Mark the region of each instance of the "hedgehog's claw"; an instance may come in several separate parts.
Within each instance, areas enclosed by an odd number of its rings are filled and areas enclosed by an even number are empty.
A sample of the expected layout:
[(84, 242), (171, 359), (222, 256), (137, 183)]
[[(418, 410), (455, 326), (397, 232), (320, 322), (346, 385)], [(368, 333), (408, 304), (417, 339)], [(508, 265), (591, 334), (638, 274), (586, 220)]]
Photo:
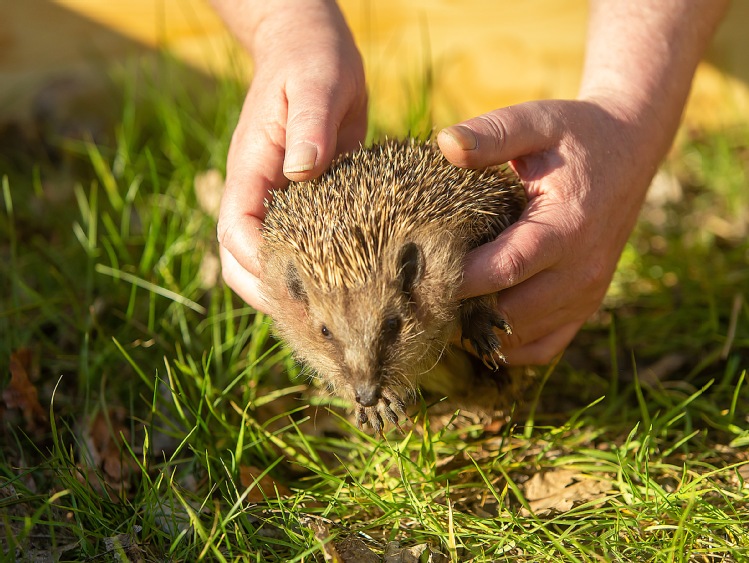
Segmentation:
[(497, 371), (501, 368), (499, 362), (506, 363), (507, 361), (505, 356), (498, 350), (500, 349), (495, 349), (491, 355), (482, 357), (482, 361), (491, 371)]
[(484, 365), (491, 371), (495, 371), (499, 369), (498, 365), (492, 354), (488, 356), (482, 355), (481, 359)]
[(391, 406), (386, 406), (382, 409), (386, 419), (391, 423), (395, 425), (399, 424), (398, 423), (398, 417), (396, 413), (389, 407)]
[(396, 427), (403, 433), (403, 430), (399, 423), (399, 412), (405, 419), (409, 419), (405, 412), (405, 404), (401, 398), (393, 391), (387, 388), (382, 391), (382, 397), (378, 403), (374, 406), (368, 407), (357, 405), (355, 414), (357, 426), (362, 430), (367, 424), (371, 427), (375, 434), (379, 434), (382, 438), (385, 424), (384, 419)]
[(492, 325), (500, 329), (508, 335), (512, 335), (513, 333), (512, 327), (504, 319), (498, 318), (492, 318), (491, 321)]
[(512, 334), (512, 329), (509, 324), (497, 314), (496, 310), (480, 298), (465, 301), (462, 311), (461, 341), (470, 343), (475, 353), (482, 361), (487, 368), (493, 371), (499, 371), (501, 363), (506, 363), (506, 358), (501, 351), (501, 343), (494, 331), (495, 327), (510, 335)]
[(365, 408), (359, 405), (356, 410), (356, 419), (357, 427), (362, 430), (369, 420)]
[(374, 411), (374, 416), (370, 418), (370, 424), (375, 433), (380, 435), (382, 438), (384, 425), (381, 415), (376, 411)]
[(405, 404), (401, 398), (396, 393), (392, 391), (388, 388), (387, 388), (382, 391), (382, 397), (386, 400), (388, 404), (387, 406), (407, 418), (405, 410), (406, 409)]
[(357, 427), (363, 430), (367, 423), (373, 429), (376, 434), (382, 435), (382, 432), (384, 425), (382, 418), (376, 407), (365, 407), (358, 405), (356, 409), (356, 419)]
[(496, 371), (500, 369), (500, 363), (506, 363), (506, 358), (501, 351), (499, 339), (493, 332), (477, 335), (469, 339), (469, 341), (479, 357), (486, 367), (492, 371)]

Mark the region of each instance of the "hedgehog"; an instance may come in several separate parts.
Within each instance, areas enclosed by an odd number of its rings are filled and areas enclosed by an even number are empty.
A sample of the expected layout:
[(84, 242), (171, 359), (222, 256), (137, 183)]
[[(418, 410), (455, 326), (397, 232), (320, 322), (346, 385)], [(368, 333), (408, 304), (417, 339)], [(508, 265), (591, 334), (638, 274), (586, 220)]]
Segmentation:
[(462, 281), (465, 257), (470, 250), (492, 240), (520, 217), (527, 199), (521, 182), (507, 166), (478, 170), (458, 168), (448, 162), (434, 142), (408, 139), (392, 140), (342, 155), (318, 179), (290, 184), (287, 189), (274, 191), (267, 202), (260, 255), (264, 267), (264, 297), (273, 316), (276, 333), (290, 346), (296, 358), (313, 370), (332, 392), (353, 402), (359, 427), (368, 425), (381, 434), (384, 418), (397, 426), (407, 404), (455, 337), (471, 345), (476, 355), (493, 371), (505, 361), (495, 329), (511, 334), (511, 327), (496, 311), (497, 294), (461, 299), (458, 292)]

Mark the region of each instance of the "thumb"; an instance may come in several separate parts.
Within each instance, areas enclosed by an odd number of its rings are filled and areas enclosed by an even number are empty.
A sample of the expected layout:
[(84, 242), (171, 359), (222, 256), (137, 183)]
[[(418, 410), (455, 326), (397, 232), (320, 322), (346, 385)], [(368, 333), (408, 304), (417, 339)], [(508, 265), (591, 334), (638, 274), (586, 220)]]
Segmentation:
[(556, 105), (551, 102), (529, 102), (522, 104), (501, 108), (453, 126), (444, 129), (438, 134), (437, 141), (445, 157), (454, 165), (466, 168), (481, 168), (501, 164), (549, 148), (558, 140), (561, 120), (556, 114)]
[(339, 84), (332, 88), (321, 85), (316, 86), (303, 81), (299, 84), (290, 85), (287, 90), (288, 106), (286, 128), (286, 147), (283, 168), (284, 175), (291, 181), (302, 181), (319, 176), (329, 165), (336, 154), (355, 149), (365, 137), (367, 124), (367, 95), (358, 95), (355, 89)]
[(283, 166), (283, 173), (290, 181), (302, 181), (319, 176), (327, 167), (334, 156), (337, 139), (337, 124), (331, 115), (330, 109), (325, 100), (306, 99), (304, 103), (304, 107), (300, 107), (289, 100), (288, 119), (286, 126), (286, 147)]

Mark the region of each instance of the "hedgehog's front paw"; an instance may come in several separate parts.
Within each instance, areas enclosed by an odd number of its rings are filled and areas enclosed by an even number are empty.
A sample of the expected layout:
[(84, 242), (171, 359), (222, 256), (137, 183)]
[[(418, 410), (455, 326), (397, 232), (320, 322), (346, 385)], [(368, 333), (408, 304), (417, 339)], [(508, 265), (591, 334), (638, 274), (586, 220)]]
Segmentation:
[(369, 424), (376, 434), (382, 435), (384, 426), (383, 418), (402, 430), (399, 423), (399, 414), (407, 418), (405, 411), (405, 405), (402, 399), (395, 392), (388, 388), (382, 390), (380, 399), (376, 405), (367, 407), (357, 404), (356, 411), (356, 415), (357, 425), (361, 428)]
[(497, 371), (502, 363), (506, 363), (506, 359), (501, 350), (501, 343), (494, 330), (495, 326), (509, 335), (513, 333), (509, 324), (499, 316), (491, 304), (481, 297), (465, 301), (461, 309), (461, 340), (470, 343), (479, 357), (488, 368)]

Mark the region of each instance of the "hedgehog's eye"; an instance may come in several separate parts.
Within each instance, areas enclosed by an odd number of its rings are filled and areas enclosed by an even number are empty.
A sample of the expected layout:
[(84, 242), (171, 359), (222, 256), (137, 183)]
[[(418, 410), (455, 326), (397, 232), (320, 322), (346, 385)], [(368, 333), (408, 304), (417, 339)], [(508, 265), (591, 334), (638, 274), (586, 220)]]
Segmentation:
[(383, 324), (383, 328), (386, 333), (391, 336), (395, 336), (400, 331), (402, 322), (400, 317), (396, 316), (392, 316), (385, 319)]
[(331, 338), (332, 335), (329, 329), (324, 325), (322, 325), (321, 328), (321, 334), (326, 338)]

